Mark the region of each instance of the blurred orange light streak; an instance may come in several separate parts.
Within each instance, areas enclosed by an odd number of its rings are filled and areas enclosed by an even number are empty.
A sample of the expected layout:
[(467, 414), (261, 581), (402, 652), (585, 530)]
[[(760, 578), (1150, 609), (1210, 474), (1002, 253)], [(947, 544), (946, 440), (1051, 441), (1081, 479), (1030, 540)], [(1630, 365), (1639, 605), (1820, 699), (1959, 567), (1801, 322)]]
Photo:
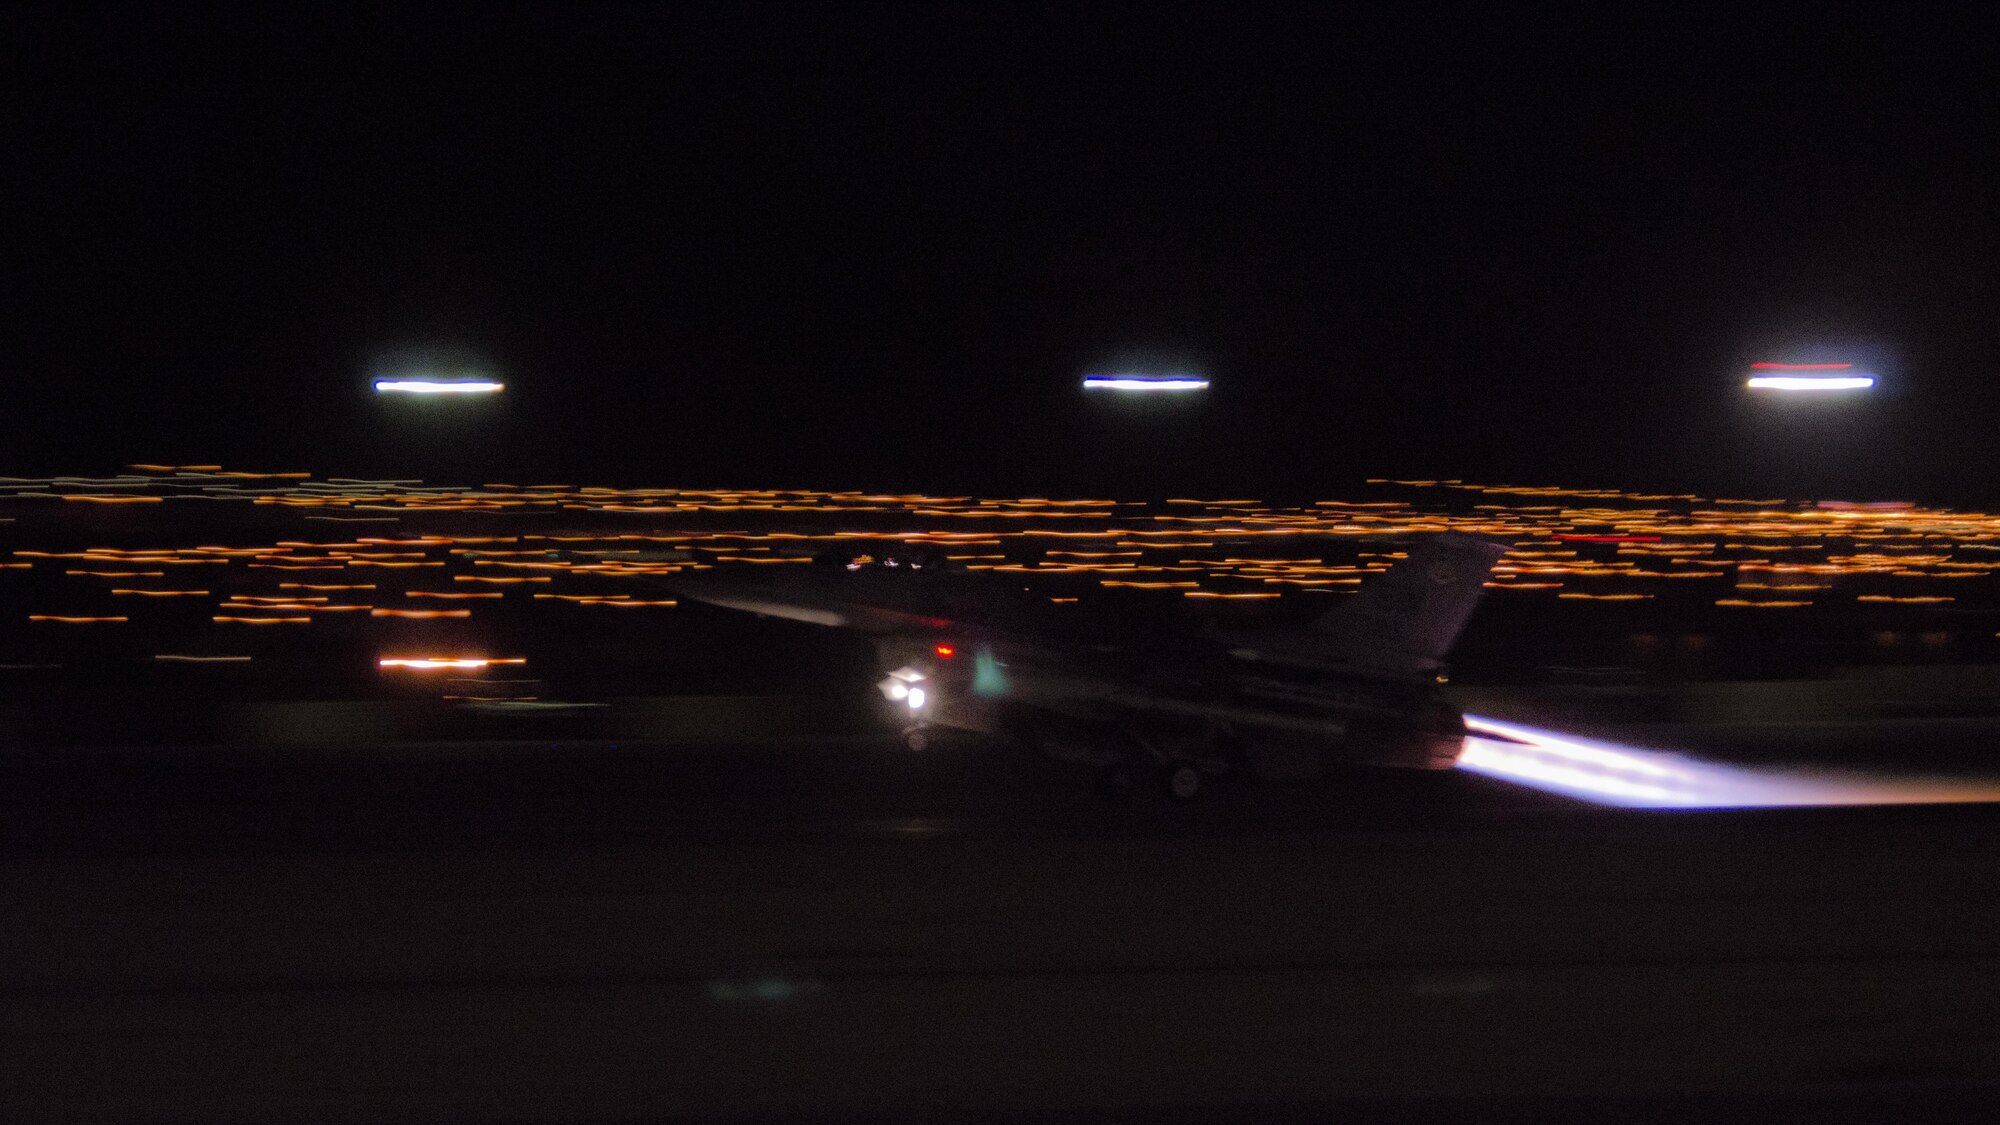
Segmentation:
[(369, 590), (376, 589), (376, 584), (319, 584), (284, 582), (279, 584), (280, 589), (338, 590)]

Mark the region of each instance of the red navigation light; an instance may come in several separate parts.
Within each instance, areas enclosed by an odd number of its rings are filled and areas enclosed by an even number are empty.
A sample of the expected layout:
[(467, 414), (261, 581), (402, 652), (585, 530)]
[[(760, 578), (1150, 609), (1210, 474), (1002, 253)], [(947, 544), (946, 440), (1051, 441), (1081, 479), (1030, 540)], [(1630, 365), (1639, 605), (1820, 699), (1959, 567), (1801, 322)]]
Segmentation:
[(934, 649), (935, 654), (942, 658), (950, 658), (954, 656), (956, 652), (955, 647), (949, 644), (937, 644)]
[(1758, 362), (1751, 365), (1752, 369), (1761, 370), (1806, 371), (1823, 371), (1846, 370), (1851, 369), (1853, 365), (1848, 363), (1818, 364), (1788, 364), (1769, 362)]

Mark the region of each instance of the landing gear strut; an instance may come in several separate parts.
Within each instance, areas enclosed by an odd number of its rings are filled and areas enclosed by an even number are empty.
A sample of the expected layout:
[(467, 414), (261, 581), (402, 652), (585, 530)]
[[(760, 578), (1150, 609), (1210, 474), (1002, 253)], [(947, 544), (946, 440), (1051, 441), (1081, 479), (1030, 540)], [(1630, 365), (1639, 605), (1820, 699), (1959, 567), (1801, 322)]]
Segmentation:
[(1132, 764), (1125, 762), (1118, 762), (1103, 768), (1097, 784), (1099, 795), (1112, 804), (1125, 804), (1133, 798), (1137, 790), (1137, 772)]
[(1157, 762), (1134, 760), (1115, 763), (1105, 768), (1099, 778), (1098, 787), (1101, 796), (1114, 803), (1124, 804), (1141, 795), (1161, 797), (1175, 803), (1192, 802), (1201, 791), (1204, 782), (1202, 770), (1196, 765), (1181, 761)]

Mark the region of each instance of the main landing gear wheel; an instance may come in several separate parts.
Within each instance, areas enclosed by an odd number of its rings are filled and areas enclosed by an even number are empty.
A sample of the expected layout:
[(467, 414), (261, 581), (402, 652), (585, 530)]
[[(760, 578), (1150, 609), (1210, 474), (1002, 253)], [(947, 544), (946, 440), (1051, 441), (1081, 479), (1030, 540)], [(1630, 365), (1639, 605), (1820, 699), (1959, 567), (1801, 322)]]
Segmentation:
[(901, 737), (905, 748), (913, 753), (926, 753), (932, 746), (932, 737), (928, 729), (922, 726), (911, 726), (904, 730)]
[(1202, 771), (1195, 765), (1177, 762), (1162, 765), (1122, 762), (1105, 768), (1098, 780), (1099, 794), (1113, 804), (1125, 804), (1143, 795), (1152, 801), (1162, 797), (1175, 804), (1192, 803), (1202, 790), (1204, 781)]

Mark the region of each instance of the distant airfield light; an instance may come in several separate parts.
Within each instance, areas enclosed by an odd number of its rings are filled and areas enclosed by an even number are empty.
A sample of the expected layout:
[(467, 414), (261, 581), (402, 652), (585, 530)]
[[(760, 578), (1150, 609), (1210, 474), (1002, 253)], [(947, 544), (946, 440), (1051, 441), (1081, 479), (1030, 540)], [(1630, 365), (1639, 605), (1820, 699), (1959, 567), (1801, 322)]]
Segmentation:
[(1158, 393), (1187, 392), (1206, 390), (1210, 384), (1206, 378), (1179, 376), (1088, 376), (1083, 379), (1083, 387), (1087, 390), (1109, 390)]
[(1782, 376), (1757, 376), (1749, 379), (1746, 385), (1752, 389), (1787, 391), (1835, 391), (1868, 389), (1874, 386), (1876, 380), (1871, 376), (1818, 377)]
[(396, 668), (418, 670), (453, 669), (477, 669), (501, 665), (521, 665), (526, 663), (525, 658), (383, 658), (378, 661), (378, 667), (385, 669)]
[(1852, 371), (1852, 364), (1788, 364), (1761, 362), (1750, 365), (1753, 371), (1765, 373), (1752, 375), (1745, 384), (1751, 389), (1799, 392), (1861, 390), (1873, 387), (1876, 381), (1873, 376)]
[(502, 391), (505, 386), (503, 382), (484, 380), (446, 379), (378, 379), (373, 384), (375, 391), (382, 394), (451, 395), (493, 394)]

